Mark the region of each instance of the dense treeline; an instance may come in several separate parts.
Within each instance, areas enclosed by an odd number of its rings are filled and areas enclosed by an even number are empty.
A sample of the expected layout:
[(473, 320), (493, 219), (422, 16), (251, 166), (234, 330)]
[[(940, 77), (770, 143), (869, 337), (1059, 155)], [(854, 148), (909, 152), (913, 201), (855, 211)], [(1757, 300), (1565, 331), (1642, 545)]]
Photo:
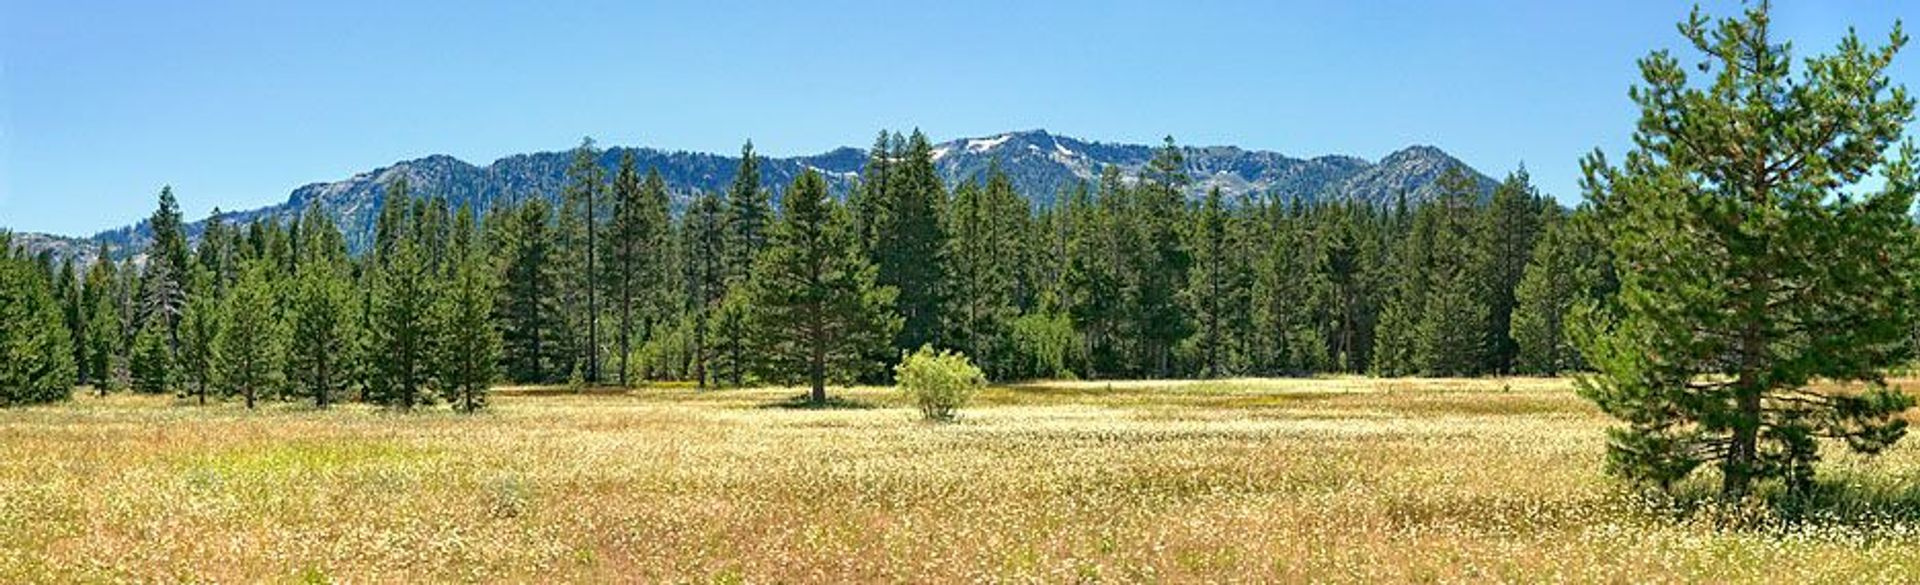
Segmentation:
[(843, 203), (829, 197), (820, 176), (804, 175), (790, 185), (760, 185), (751, 143), (732, 187), (723, 193), (694, 193), (677, 213), (661, 175), (624, 158), (616, 169), (600, 168), (592, 141), (582, 143), (562, 194), (500, 203), (482, 214), (409, 189), (404, 178), (389, 185), (369, 253), (351, 258), (339, 229), (316, 208), (298, 217), (229, 227), (216, 212), (198, 243), (190, 248), (172, 192), (164, 189), (151, 221), (156, 239), (140, 258), (79, 267), (49, 258), (8, 258), (8, 318), (58, 321), (63, 327), (10, 327), (7, 341), (57, 360), (32, 371), (96, 387), (188, 396), (309, 401), (319, 407), (347, 398), (407, 408), (444, 401), (463, 409), (481, 408), (491, 382), (631, 385), (650, 380), (687, 380), (701, 385), (880, 382), (901, 352), (926, 345), (963, 350), (994, 379), (1286, 375), (1334, 372), (1415, 375), (1551, 374), (1583, 366), (1567, 335), (1567, 315), (1615, 288), (1589, 212), (1566, 210), (1536, 193), (1521, 170), (1487, 193), (1461, 168), (1446, 171), (1438, 200), (1382, 206), (1272, 198), (1185, 197), (1192, 179), (1171, 139), (1136, 177), (1109, 170), (1036, 209), (997, 168), (950, 187), (937, 178), (927, 137), (882, 132), (857, 188)]

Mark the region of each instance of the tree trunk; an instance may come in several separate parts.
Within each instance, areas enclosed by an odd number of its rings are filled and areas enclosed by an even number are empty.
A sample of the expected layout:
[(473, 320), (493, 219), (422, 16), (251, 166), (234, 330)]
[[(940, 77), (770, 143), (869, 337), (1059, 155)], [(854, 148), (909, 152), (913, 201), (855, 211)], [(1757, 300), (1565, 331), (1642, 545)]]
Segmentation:
[(822, 342), (816, 334), (811, 360), (809, 376), (811, 384), (811, 391), (810, 400), (814, 406), (825, 406), (827, 399), (825, 384), (825, 349)]
[(1739, 411), (1739, 422), (1735, 428), (1726, 461), (1722, 465), (1723, 474), (1722, 497), (1729, 500), (1737, 500), (1744, 497), (1749, 491), (1753, 476), (1753, 466), (1757, 458), (1757, 435), (1759, 424), (1761, 399), (1759, 389), (1748, 385), (1747, 376), (1743, 374), (1737, 407)]

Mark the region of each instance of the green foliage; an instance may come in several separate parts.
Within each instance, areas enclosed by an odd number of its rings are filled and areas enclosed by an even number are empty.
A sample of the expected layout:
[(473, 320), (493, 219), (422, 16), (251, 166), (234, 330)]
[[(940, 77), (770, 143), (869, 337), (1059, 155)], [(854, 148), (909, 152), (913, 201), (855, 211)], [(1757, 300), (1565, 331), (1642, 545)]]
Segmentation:
[[(1857, 452), (1878, 453), (1902, 437), (1913, 398), (1886, 384), (1885, 371), (1910, 357), (1920, 245), (1909, 213), (1919, 181), (1910, 145), (1892, 159), (1884, 155), (1913, 120), (1914, 102), (1887, 78), (1887, 67), (1906, 39), (1897, 26), (1886, 46), (1869, 48), (1850, 32), (1833, 54), (1807, 59), (1797, 74), (1788, 47), (1772, 37), (1770, 8), (1764, 3), (1733, 19), (1711, 21), (1697, 11), (1679, 28), (1703, 58), (1697, 67), (1707, 79), (1690, 84), (1687, 64), (1663, 50), (1640, 61), (1644, 82), (1630, 93), (1642, 112), (1632, 150), (1617, 168), (1596, 153), (1585, 162), (1587, 195), (1604, 217), (1620, 285), (1617, 307), (1585, 322), (1583, 352), (1600, 374), (1583, 380), (1582, 393), (1624, 424), (1610, 431), (1609, 470), (1631, 480), (1667, 487), (1705, 464), (1719, 467), (1724, 498), (1745, 497), (1754, 481), (1783, 479), (1794, 494), (1810, 490), (1821, 436), (1838, 440)], [(1859, 184), (1871, 173), (1885, 180), (1878, 188)]]
[[(941, 217), (946, 199), (945, 188), (934, 167), (931, 144), (923, 133), (915, 129), (902, 150), (870, 153), (875, 157), (885, 157), (887, 180), (872, 183), (866, 196), (872, 204), (879, 206), (872, 263), (877, 266), (877, 284), (895, 289), (894, 309), (903, 320), (893, 347), (904, 350), (939, 340), (947, 274), (945, 249), (947, 238)], [(853, 237), (854, 231), (850, 217), (844, 229)], [(848, 240), (859, 251), (857, 236)]]
[(1486, 261), (1485, 304), (1488, 312), (1487, 329), (1485, 334), (1487, 370), (1494, 372), (1509, 372), (1513, 370), (1518, 347), (1511, 331), (1518, 287), (1523, 278), (1540, 233), (1544, 201), (1531, 184), (1529, 175), (1522, 169), (1506, 178), (1494, 191), (1483, 216), (1484, 257)]
[(208, 396), (220, 383), (218, 374), (221, 361), (218, 347), (220, 334), (226, 318), (222, 311), (222, 301), (212, 290), (213, 273), (203, 266), (196, 270), (197, 280), (205, 282), (195, 286), (197, 293), (191, 296), (182, 319), (179, 378), (183, 385), (181, 391), (192, 395), (201, 404), (205, 404)]
[[(385, 247), (386, 252), (372, 258), (372, 298), (367, 339), (370, 359), (369, 400), (390, 406), (407, 409), (433, 399), (427, 392), (432, 379), (437, 334), (433, 306), (440, 293), (439, 280), (428, 264), (419, 242), (422, 238), (417, 228), (392, 233), (396, 241)], [(397, 187), (404, 193), (404, 181)], [(390, 199), (389, 206), (397, 205)]]
[(900, 391), (914, 401), (925, 420), (943, 422), (954, 420), (958, 410), (986, 385), (986, 376), (961, 353), (948, 350), (936, 351), (930, 346), (923, 346), (917, 351), (904, 355), (900, 363), (895, 366), (895, 378)]
[(306, 255), (295, 272), (286, 301), (289, 305), (290, 339), (286, 372), (295, 394), (313, 400), (316, 407), (325, 408), (338, 397), (344, 395), (352, 379), (354, 347), (361, 334), (355, 318), (356, 296), (352, 290), (344, 240), (332, 223), (316, 206), (309, 209), (305, 222), (307, 238), (303, 248)]
[(269, 278), (269, 266), (266, 260), (252, 259), (242, 262), (241, 275), (221, 310), (226, 319), (216, 338), (216, 354), (219, 359), (219, 378), (224, 384), (227, 395), (238, 395), (244, 399), (247, 408), (253, 409), (264, 392), (277, 390), (284, 381), (283, 363), (285, 351), (284, 325), (277, 316), (273, 286)]
[(1551, 375), (1586, 369), (1586, 364), (1574, 342), (1572, 314), (1582, 306), (1594, 307), (1612, 294), (1611, 276), (1605, 261), (1605, 245), (1596, 232), (1593, 213), (1586, 208), (1565, 219), (1554, 207), (1549, 209), (1542, 234), (1515, 293), (1516, 305), (1512, 318), (1511, 333), (1517, 348), (1516, 372)]
[(502, 364), (507, 379), (522, 383), (547, 383), (560, 381), (569, 366), (566, 326), (561, 313), (558, 266), (555, 256), (550, 205), (543, 199), (533, 198), (495, 218), (488, 230), (498, 239), (492, 246), (502, 266), (500, 298), (495, 308), (503, 342)]
[(147, 394), (158, 394), (170, 392), (174, 387), (174, 364), (167, 342), (167, 328), (162, 320), (148, 320), (135, 336), (128, 366), (131, 384), (134, 391)]
[(1082, 359), (1078, 355), (1079, 347), (1071, 319), (1066, 314), (1037, 312), (1020, 316), (1009, 323), (1009, 349), (1003, 375), (1005, 379), (1066, 379), (1076, 377), (1070, 365)]
[(825, 181), (811, 170), (800, 177), (786, 193), (783, 214), (772, 232), (768, 248), (759, 258), (744, 301), (753, 309), (745, 315), (757, 373), (765, 380), (780, 382), (805, 381), (812, 386), (811, 399), (816, 403), (825, 403), (827, 381), (847, 381), (876, 366), (867, 352), (894, 336), (901, 326), (901, 318), (891, 311), (897, 290), (875, 284), (875, 268), (860, 253), (846, 211), (828, 198)]
[(949, 238), (945, 253), (948, 265), (946, 334), (953, 344), (978, 359), (984, 369), (996, 377), (1007, 377), (1010, 364), (1006, 364), (1010, 322), (1019, 315), (1015, 300), (1017, 282), (1013, 268), (1022, 256), (1021, 247), (1030, 212), (1025, 201), (1013, 189), (1006, 176), (993, 167), (989, 171), (986, 186), (968, 180), (957, 188), (946, 214)]
[(488, 392), (496, 377), (501, 354), (501, 341), (492, 319), (494, 298), (497, 293), (493, 272), (483, 253), (470, 209), (463, 207), (458, 212), (452, 238), (452, 252), (448, 280), (434, 310), (434, 330), (439, 336), (432, 348), (437, 352), (435, 379), (454, 408), (464, 412), (473, 412), (486, 406)]
[(63, 325), (61, 312), (46, 276), (35, 267), (33, 262), (15, 255), (10, 233), (0, 230), (0, 407), (24, 404), (44, 403), (68, 399), (75, 377), (74, 352), (67, 328)]
[(619, 383), (624, 386), (629, 385), (627, 357), (633, 350), (635, 335), (650, 333), (651, 324), (660, 321), (669, 304), (664, 299), (672, 271), (662, 250), (670, 232), (667, 189), (657, 169), (648, 172), (643, 182), (636, 170), (632, 151), (623, 156), (613, 183), (613, 215), (608, 231), (609, 240), (603, 250), (607, 254), (605, 284), (618, 321), (616, 355), (621, 356)]

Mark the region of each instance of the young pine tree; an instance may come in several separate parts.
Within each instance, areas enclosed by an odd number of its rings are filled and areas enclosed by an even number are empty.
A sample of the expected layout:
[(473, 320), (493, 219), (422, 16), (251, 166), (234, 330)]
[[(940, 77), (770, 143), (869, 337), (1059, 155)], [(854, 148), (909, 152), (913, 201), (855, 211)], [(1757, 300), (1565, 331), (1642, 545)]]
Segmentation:
[(351, 288), (350, 269), (345, 255), (344, 240), (329, 218), (315, 206), (308, 209), (300, 263), (293, 277), (294, 288), (288, 292), (290, 331), (290, 349), (287, 362), (287, 375), (296, 394), (311, 399), (317, 408), (325, 408), (338, 397), (344, 395), (352, 379), (352, 349), (359, 336), (355, 314), (357, 296)]
[(438, 342), (434, 345), (439, 357), (437, 381), (446, 392), (454, 409), (464, 412), (473, 412), (486, 406), (488, 391), (496, 376), (502, 342), (492, 320), (493, 300), (496, 294), (492, 271), (474, 228), (472, 211), (464, 206), (457, 213), (451, 242), (450, 277), (436, 309)]
[(50, 284), (31, 260), (16, 256), (9, 232), (0, 231), (0, 356), (5, 356), (0, 362), (0, 407), (68, 400), (75, 377), (71, 343)]
[(370, 400), (389, 406), (408, 410), (430, 399), (425, 394), (432, 380), (434, 347), (437, 336), (432, 306), (440, 293), (438, 285), (439, 276), (428, 268), (424, 255), (413, 237), (404, 236), (377, 270), (374, 279), (370, 337), (373, 350), (371, 354)]
[[(1709, 463), (1719, 469), (1723, 498), (1747, 496), (1757, 480), (1783, 479), (1792, 494), (1809, 491), (1822, 438), (1836, 439), (1856, 452), (1877, 453), (1902, 437), (1913, 398), (1887, 383), (1886, 371), (1910, 357), (1919, 245), (1909, 213), (1920, 181), (1909, 146), (1890, 159), (1886, 155), (1914, 118), (1914, 100), (1888, 79), (1888, 66), (1907, 39), (1896, 25), (1889, 44), (1871, 48), (1849, 32), (1833, 54), (1809, 58), (1797, 69), (1788, 46), (1773, 37), (1769, 6), (1762, 2), (1739, 18), (1711, 21), (1697, 10), (1679, 29), (1701, 56), (1702, 81), (1688, 79), (1694, 66), (1662, 50), (1639, 61), (1645, 82), (1630, 92), (1642, 113), (1625, 165), (1613, 168), (1597, 153), (1585, 162), (1588, 197), (1607, 210), (1611, 249), (1621, 282), (1617, 322), (1596, 327), (1584, 352), (1600, 374), (1582, 381), (1582, 392), (1624, 425), (1610, 430), (1609, 469), (1626, 478), (1667, 487)], [(1885, 180), (1881, 186), (1859, 185), (1874, 173)]]
[(221, 364), (219, 376), (226, 386), (227, 394), (242, 396), (248, 409), (254, 409), (263, 392), (275, 391), (283, 381), (284, 333), (282, 324), (277, 317), (273, 287), (269, 274), (269, 262), (264, 259), (251, 259), (244, 262), (240, 270), (241, 276), (229, 295), (221, 312), (227, 318), (217, 337), (216, 350)]
[(204, 405), (211, 390), (219, 384), (218, 372), (221, 361), (219, 357), (219, 337), (225, 317), (221, 314), (223, 299), (214, 287), (215, 273), (203, 265), (197, 265), (192, 279), (194, 292), (189, 298), (181, 323), (180, 379), (183, 386), (181, 390), (193, 396), (199, 404)]

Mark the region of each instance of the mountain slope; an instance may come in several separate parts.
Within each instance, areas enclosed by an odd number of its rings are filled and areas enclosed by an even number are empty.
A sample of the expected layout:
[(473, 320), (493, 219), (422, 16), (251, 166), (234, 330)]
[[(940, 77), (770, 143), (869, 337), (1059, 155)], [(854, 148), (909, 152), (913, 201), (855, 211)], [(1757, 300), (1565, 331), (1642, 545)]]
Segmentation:
[[(309, 184), (294, 190), (285, 203), (226, 214), (230, 222), (244, 222), (263, 217), (288, 217), (312, 205), (320, 205), (341, 225), (355, 251), (368, 244), (387, 184), (406, 175), (415, 194), (445, 197), (456, 205), (470, 204), (478, 209), (531, 196), (558, 197), (572, 154), (558, 151), (508, 156), (481, 168), (443, 154), (404, 161), (336, 181)], [(1285, 201), (1351, 199), (1391, 205), (1404, 193), (1410, 202), (1433, 197), (1434, 181), (1448, 166), (1464, 164), (1437, 148), (1417, 145), (1391, 154), (1376, 163), (1349, 156), (1321, 156), (1304, 160), (1269, 151), (1248, 150), (1230, 146), (1183, 147), (1188, 173), (1195, 178), (1190, 194), (1196, 198), (1215, 186), (1230, 196), (1246, 195)], [(983, 177), (996, 162), (1013, 180), (1016, 187), (1038, 205), (1050, 205), (1060, 192), (1081, 181), (1094, 182), (1105, 167), (1116, 167), (1130, 180), (1152, 157), (1155, 146), (1093, 142), (1032, 130), (943, 142), (933, 149), (938, 172), (951, 184)], [(605, 150), (598, 161), (610, 170), (630, 151), (641, 169), (658, 169), (673, 192), (676, 208), (696, 192), (726, 189), (741, 161), (733, 156), (642, 148), (615, 147)], [(834, 194), (843, 196), (857, 182), (867, 154), (860, 148), (839, 148), (819, 155), (763, 159), (761, 180), (777, 192), (809, 167), (825, 175)], [(150, 237), (144, 221), (85, 239), (44, 236), (23, 239), (32, 247), (65, 256), (91, 249), (95, 242), (106, 241), (122, 254), (141, 249)], [(1492, 180), (1474, 170), (1484, 189), (1491, 189)], [(201, 221), (188, 225), (189, 237), (198, 235)]]

